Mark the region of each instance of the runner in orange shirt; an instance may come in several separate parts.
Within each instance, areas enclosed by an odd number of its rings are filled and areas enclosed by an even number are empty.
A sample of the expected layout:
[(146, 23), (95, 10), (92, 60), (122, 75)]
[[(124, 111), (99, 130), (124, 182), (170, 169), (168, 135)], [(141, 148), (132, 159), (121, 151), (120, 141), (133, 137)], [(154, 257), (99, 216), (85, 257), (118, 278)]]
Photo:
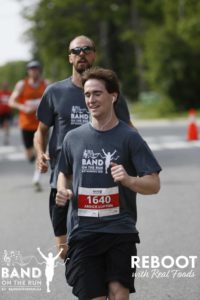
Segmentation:
[(8, 87), (8, 83), (6, 82), (5, 81), (2, 85), (2, 89), (0, 91), (0, 126), (4, 131), (4, 145), (8, 145), (9, 143), (9, 136), (10, 122), (12, 118), (12, 111), (8, 104), (8, 101), (11, 94), (11, 92)]
[[(42, 96), (45, 89), (48, 84), (48, 81), (42, 78), (42, 69), (40, 63), (37, 61), (32, 61), (27, 64), (27, 70), (28, 76), (24, 79), (19, 81), (16, 85), (13, 92), (10, 97), (9, 102), (11, 107), (19, 110), (19, 126), (22, 133), (22, 137), (26, 152), (27, 159), (31, 162), (34, 162), (36, 157), (35, 150), (33, 144), (33, 140), (34, 134), (37, 129), (38, 125), (38, 121), (36, 116), (36, 112), (37, 108)], [(40, 178), (40, 174), (35, 165), (35, 169), (33, 177), (33, 183), (37, 191), (41, 190)]]

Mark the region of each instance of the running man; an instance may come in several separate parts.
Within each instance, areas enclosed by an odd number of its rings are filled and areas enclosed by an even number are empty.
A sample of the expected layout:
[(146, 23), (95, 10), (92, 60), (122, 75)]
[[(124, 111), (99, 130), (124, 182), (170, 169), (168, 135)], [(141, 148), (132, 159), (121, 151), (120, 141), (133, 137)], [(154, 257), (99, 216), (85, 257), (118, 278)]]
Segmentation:
[[(67, 255), (66, 270), (67, 283), (73, 287), (73, 293), (81, 300), (92, 300), (119, 299), (128, 300), (130, 292), (135, 292), (133, 274), (135, 270), (131, 268), (131, 256), (137, 256), (136, 244), (139, 240), (139, 235), (136, 226), (137, 217), (136, 198), (137, 193), (149, 195), (158, 193), (160, 188), (159, 172), (161, 168), (150, 149), (138, 132), (117, 118), (114, 108), (115, 103), (119, 97), (119, 84), (116, 74), (111, 70), (99, 68), (92, 68), (83, 74), (82, 79), (86, 104), (91, 115), (91, 122), (84, 125), (68, 133), (64, 140), (58, 167), (59, 173), (57, 187), (56, 204), (62, 208), (69, 204), (67, 219), (67, 236), (69, 248)], [(104, 153), (104, 157), (94, 160), (85, 158), (85, 149), (93, 153)], [(106, 167), (106, 156), (110, 152), (110, 166), (107, 173)], [(68, 187), (72, 179), (72, 187)]]
[(53, 254), (50, 252), (48, 253), (48, 257), (44, 255), (40, 249), (41, 248), (37, 248), (38, 251), (41, 256), (45, 261), (46, 265), (45, 271), (46, 281), (47, 291), (48, 293), (51, 292), (50, 289), (50, 282), (52, 282), (54, 274), (55, 262), (58, 258), (63, 250), (62, 248), (61, 248), (59, 253), (54, 257), (53, 258)]
[(104, 149), (102, 149), (103, 153), (105, 156), (104, 155), (105, 161), (105, 167), (106, 173), (108, 173), (108, 169), (110, 166), (111, 160), (114, 159), (112, 160), (117, 160), (117, 158), (114, 158), (114, 156), (116, 152), (116, 150), (111, 154), (110, 152), (106, 153)]
[[(38, 157), (38, 166), (42, 173), (48, 171), (48, 162), (50, 159), (51, 170), (52, 172), (50, 181), (51, 189), (49, 199), (49, 205), (50, 217), (52, 221), (57, 245), (66, 243), (66, 212), (64, 212), (55, 206), (56, 187), (58, 171), (57, 171), (59, 158), (63, 139), (67, 132), (84, 124), (89, 122), (89, 113), (85, 102), (82, 85), (81, 77), (83, 72), (91, 67), (94, 63), (96, 56), (96, 49), (93, 40), (86, 36), (81, 35), (76, 37), (70, 42), (68, 52), (68, 58), (69, 62), (72, 66), (72, 76), (59, 82), (54, 83), (47, 88), (39, 105), (37, 115), (40, 122), (34, 138), (34, 142)], [(121, 96), (121, 98), (116, 106), (116, 110), (118, 117), (127, 123), (131, 124), (129, 112), (125, 101)], [(51, 137), (49, 143), (49, 155), (46, 154), (46, 150), (48, 139), (48, 135), (50, 128), (53, 128)]]
[[(27, 158), (31, 164), (35, 162), (36, 155), (33, 143), (34, 134), (37, 129), (38, 125), (38, 121), (36, 115), (36, 111), (42, 96), (48, 84), (48, 81), (42, 78), (42, 69), (40, 63), (37, 61), (32, 61), (27, 64), (27, 72), (28, 76), (24, 79), (19, 81), (16, 85), (13, 92), (10, 97), (9, 102), (10, 106), (15, 109), (19, 110), (19, 126), (21, 130), (22, 136)], [(35, 169), (33, 177), (33, 184), (36, 191), (41, 191), (40, 177), (40, 173), (35, 164)]]

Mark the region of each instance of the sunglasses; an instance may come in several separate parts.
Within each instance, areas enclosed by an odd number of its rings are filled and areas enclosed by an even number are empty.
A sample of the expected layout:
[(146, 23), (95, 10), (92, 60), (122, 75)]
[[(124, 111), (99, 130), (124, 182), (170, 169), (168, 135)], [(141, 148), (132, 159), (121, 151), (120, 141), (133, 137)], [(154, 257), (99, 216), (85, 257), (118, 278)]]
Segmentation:
[(81, 51), (85, 54), (88, 54), (92, 52), (93, 51), (95, 51), (94, 47), (90, 46), (85, 46), (83, 47), (76, 47), (72, 49), (70, 49), (69, 53), (71, 54), (80, 55)]

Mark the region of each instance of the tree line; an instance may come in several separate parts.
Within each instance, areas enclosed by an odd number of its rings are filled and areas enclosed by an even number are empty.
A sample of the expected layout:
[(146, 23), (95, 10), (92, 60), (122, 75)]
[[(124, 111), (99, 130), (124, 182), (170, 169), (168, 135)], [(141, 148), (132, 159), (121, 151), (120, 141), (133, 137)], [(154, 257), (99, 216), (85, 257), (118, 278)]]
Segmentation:
[(141, 92), (156, 91), (162, 95), (168, 97), (174, 102), (176, 109), (185, 110), (192, 106), (198, 108), (200, 107), (200, 86), (198, 77), (200, 73), (200, 0), (108, 0), (104, 1), (94, 0), (38, 0), (37, 4), (27, 6), (23, 11), (23, 15), (30, 23), (30, 28), (27, 34), (33, 45), (32, 56), (41, 60), (44, 66), (45, 75), (54, 80), (62, 79), (71, 74), (71, 66), (67, 63), (69, 42), (74, 36), (82, 34), (87, 35), (95, 41), (98, 55), (96, 64), (116, 70), (121, 82), (123, 92), (131, 102), (140, 98)]

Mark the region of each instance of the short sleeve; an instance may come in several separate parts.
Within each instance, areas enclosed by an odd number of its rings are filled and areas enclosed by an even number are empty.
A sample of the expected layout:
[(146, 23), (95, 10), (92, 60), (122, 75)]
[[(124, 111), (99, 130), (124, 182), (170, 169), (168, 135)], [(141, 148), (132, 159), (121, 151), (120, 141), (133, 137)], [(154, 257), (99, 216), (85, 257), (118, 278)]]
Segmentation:
[(71, 175), (72, 173), (72, 165), (73, 165), (72, 161), (72, 157), (69, 144), (69, 135), (68, 133), (65, 137), (62, 147), (60, 156), (58, 164), (58, 173), (61, 172), (65, 174), (66, 175)]
[(138, 176), (142, 176), (147, 175), (154, 173), (158, 173), (162, 170), (161, 167), (158, 162), (153, 153), (146, 142), (144, 141), (140, 135), (136, 133), (137, 140), (135, 141), (134, 142), (134, 138), (130, 141), (131, 153), (131, 159), (137, 172)]
[(55, 109), (53, 99), (54, 95), (52, 89), (51, 90), (48, 86), (44, 93), (40, 102), (39, 107), (38, 105), (37, 116), (38, 120), (43, 123), (47, 126), (50, 127), (54, 125), (54, 121)]

